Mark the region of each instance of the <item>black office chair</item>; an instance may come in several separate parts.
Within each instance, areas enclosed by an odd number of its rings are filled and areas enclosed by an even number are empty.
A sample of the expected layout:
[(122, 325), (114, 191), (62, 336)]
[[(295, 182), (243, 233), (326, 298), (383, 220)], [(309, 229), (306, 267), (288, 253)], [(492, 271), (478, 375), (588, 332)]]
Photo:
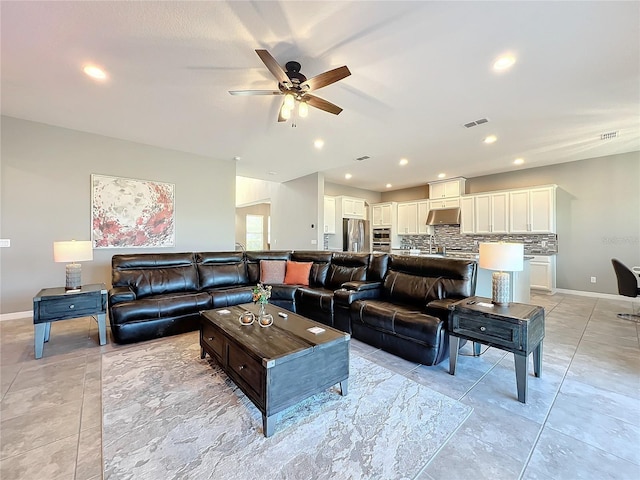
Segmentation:
[[(618, 289), (620, 295), (631, 297), (636, 297), (640, 296), (640, 289), (638, 286), (636, 274), (616, 259), (612, 259), (612, 264), (617, 277)], [(639, 322), (640, 320), (640, 315), (635, 308), (634, 302), (632, 302), (632, 314), (618, 314), (618, 317), (628, 320)]]

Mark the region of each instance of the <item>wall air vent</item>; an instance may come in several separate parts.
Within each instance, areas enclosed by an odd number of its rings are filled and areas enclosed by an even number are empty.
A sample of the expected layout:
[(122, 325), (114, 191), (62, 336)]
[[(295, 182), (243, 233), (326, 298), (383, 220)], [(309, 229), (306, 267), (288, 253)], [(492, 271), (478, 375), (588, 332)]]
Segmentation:
[(612, 131), (614, 132), (609, 132), (601, 134), (600, 138), (602, 139), (600, 140), (608, 140), (616, 138), (619, 136), (619, 131)]
[(356, 161), (362, 161), (366, 160), (370, 158), (370, 156), (365, 155), (357, 158), (356, 157)]
[(464, 127), (469, 128), (486, 123), (489, 121), (487, 118), (482, 118), (475, 121), (464, 124)]

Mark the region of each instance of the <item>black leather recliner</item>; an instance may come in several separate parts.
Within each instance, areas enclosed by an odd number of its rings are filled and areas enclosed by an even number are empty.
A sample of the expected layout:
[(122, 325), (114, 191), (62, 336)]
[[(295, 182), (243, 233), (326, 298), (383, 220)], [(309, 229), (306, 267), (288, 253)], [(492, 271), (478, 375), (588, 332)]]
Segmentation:
[(443, 258), (400, 256), (391, 256), (386, 274), (376, 288), (363, 288), (339, 291), (335, 293), (336, 315), (336, 325), (342, 328), (350, 328), (353, 337), (406, 359), (426, 365), (437, 365), (448, 356), (448, 344), (446, 331), (449, 312), (447, 306), (456, 301), (474, 295), (477, 273), (477, 263), (471, 260), (455, 260)]

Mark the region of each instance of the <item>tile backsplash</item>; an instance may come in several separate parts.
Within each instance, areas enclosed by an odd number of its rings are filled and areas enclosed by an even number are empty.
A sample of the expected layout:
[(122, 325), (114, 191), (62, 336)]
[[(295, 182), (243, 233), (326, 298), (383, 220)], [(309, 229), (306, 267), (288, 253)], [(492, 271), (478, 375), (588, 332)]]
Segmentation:
[[(525, 255), (550, 255), (558, 253), (557, 234), (526, 234), (460, 235), (460, 226), (450, 225), (436, 225), (432, 245), (444, 246), (447, 250), (460, 250), (466, 252), (478, 252), (479, 243), (490, 242), (508, 242), (523, 243)], [(414, 248), (429, 249), (429, 235), (404, 235), (400, 236), (401, 248)]]

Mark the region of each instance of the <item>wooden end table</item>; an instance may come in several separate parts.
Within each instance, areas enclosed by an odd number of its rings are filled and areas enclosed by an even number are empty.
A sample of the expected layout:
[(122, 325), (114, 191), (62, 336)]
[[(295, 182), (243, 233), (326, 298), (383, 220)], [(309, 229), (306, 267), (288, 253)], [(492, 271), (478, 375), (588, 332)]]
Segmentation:
[(35, 334), (35, 359), (41, 359), (43, 352), (44, 343), (49, 341), (51, 325), (52, 322), (89, 316), (93, 316), (98, 321), (100, 345), (106, 345), (106, 324), (107, 290), (104, 284), (91, 284), (82, 286), (80, 290), (65, 291), (65, 287), (48, 288), (42, 289), (33, 299), (33, 318)]
[(539, 306), (517, 303), (511, 303), (506, 306), (492, 305), (491, 299), (473, 296), (450, 305), (449, 326), (450, 357), (450, 374), (455, 375), (460, 338), (495, 347), (514, 354), (518, 399), (521, 403), (526, 403), (528, 374), (527, 370), (529, 353), (533, 353), (534, 361), (534, 375), (541, 378), (542, 368), (542, 355), (544, 332), (544, 309)]

